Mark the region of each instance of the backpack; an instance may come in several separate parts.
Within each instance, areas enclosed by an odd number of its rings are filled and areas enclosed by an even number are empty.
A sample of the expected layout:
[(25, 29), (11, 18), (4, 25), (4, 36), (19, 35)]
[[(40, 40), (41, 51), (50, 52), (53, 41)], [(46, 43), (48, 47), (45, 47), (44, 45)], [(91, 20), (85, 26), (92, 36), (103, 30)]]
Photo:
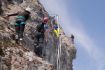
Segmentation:
[(40, 32), (44, 32), (44, 24), (38, 24), (36, 28), (37, 31)]

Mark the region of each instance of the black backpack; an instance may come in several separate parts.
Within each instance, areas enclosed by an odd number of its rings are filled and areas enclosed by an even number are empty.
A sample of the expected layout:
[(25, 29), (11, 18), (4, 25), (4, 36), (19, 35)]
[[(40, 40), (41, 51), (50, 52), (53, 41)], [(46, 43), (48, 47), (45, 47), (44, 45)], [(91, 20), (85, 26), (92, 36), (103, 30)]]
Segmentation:
[(44, 32), (44, 24), (42, 23), (40, 24), (38, 24), (37, 27), (36, 27), (38, 32)]

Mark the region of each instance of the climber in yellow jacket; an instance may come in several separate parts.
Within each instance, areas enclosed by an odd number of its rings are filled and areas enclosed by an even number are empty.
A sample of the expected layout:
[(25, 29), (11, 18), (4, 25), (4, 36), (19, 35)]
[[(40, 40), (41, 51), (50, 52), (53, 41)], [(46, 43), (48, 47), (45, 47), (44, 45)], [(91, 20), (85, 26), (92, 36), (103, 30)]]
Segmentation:
[(58, 39), (59, 36), (59, 29), (57, 21), (54, 19), (53, 22), (53, 31)]

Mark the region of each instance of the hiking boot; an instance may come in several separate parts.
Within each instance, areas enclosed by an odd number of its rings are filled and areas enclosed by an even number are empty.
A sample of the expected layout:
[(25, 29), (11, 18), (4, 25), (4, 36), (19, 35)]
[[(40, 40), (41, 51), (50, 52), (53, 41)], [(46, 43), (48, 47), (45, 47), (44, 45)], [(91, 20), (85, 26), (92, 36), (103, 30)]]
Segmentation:
[(18, 39), (21, 41), (24, 39), (22, 38)]

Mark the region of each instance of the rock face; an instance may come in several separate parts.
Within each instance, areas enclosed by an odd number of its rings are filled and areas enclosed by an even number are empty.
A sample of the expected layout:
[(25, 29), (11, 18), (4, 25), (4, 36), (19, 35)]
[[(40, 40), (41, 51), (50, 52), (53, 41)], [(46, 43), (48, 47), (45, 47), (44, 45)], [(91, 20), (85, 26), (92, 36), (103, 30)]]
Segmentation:
[[(31, 17), (32, 19), (28, 21), (27, 22), (25, 29), (23, 43), (22, 41), (22, 45), (16, 44), (14, 40), (14, 31), (15, 33), (14, 26), (14, 17), (11, 17), (9, 21), (12, 23), (10, 23), (6, 20), (0, 16), (0, 70), (73, 70), (72, 62), (76, 55), (76, 50), (74, 46), (75, 45), (71, 43), (70, 38), (65, 35), (63, 30), (60, 26), (60, 37), (59, 39), (55, 37), (54, 33), (51, 30), (48, 35), (48, 39), (47, 43), (40, 43), (40, 46), (42, 50), (42, 56), (39, 57), (35, 51), (36, 50), (34, 45), (35, 35), (35, 31), (36, 25), (42, 23), (40, 22), (45, 14), (46, 15), (48, 16), (47, 10), (46, 12), (43, 6), (42, 6), (38, 0), (9, 0), (12, 2), (7, 3), (7, 7), (9, 8), (1, 8), (4, 14), (7, 13), (13, 13), (17, 12), (17, 10), (21, 11), (22, 9), (20, 8), (26, 8), (28, 5), (31, 9), (32, 7)], [(2, 1), (0, 0), (1, 2), (2, 5)], [(4, 7), (4, 5), (1, 6)], [(50, 25), (50, 20), (49, 23)]]

